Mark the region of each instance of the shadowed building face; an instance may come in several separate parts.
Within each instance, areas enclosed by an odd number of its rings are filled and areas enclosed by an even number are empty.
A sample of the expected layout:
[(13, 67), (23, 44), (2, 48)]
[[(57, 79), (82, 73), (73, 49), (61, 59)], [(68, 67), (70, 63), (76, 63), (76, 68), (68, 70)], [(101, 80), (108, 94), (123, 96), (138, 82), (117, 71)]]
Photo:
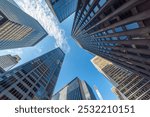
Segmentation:
[(145, 77), (150, 77), (150, 21), (150, 0), (85, 0), (79, 3), (77, 9), (72, 30), (72, 35), (75, 40), (85, 49), (112, 62), (117, 64)]

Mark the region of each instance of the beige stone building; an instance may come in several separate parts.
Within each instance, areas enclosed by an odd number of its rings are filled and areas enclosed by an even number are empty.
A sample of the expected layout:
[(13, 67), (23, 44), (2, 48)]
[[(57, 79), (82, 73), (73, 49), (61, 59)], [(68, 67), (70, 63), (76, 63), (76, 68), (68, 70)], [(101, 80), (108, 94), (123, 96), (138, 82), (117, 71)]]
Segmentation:
[(99, 71), (113, 84), (115, 88), (112, 89), (115, 94), (120, 98), (118, 99), (135, 100), (149, 100), (150, 98), (150, 79), (148, 78), (142, 77), (134, 73), (112, 63), (101, 57), (96, 56), (91, 60), (93, 64), (98, 70)]

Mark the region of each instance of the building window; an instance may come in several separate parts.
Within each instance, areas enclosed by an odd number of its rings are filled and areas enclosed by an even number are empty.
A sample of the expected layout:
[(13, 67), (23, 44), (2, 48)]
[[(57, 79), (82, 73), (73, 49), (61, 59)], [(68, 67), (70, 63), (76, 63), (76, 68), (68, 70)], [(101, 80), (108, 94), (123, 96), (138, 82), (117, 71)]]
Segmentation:
[(91, 11), (90, 16), (93, 17), (94, 15), (93, 11), (92, 13)]
[(42, 80), (38, 81), (45, 87), (46, 85)]
[(20, 100), (20, 99), (24, 96), (14, 88), (11, 88), (13, 89), (9, 90), (10, 93), (18, 99)]
[(127, 36), (120, 36), (120, 38), (119, 36), (120, 40), (127, 40)]
[(106, 32), (102, 32), (102, 35), (107, 35), (107, 33)]
[(90, 0), (89, 4), (92, 5), (92, 4), (94, 0)]
[(34, 92), (37, 92), (37, 88), (35, 86), (33, 89)]
[(40, 84), (38, 83), (35, 85), (39, 88), (40, 88)]
[(9, 100), (9, 99), (6, 95), (2, 95), (4, 96), (0, 97), (0, 100)]
[(19, 83), (17, 85), (20, 89), (26, 93), (28, 90), (23, 84)]
[(115, 27), (115, 32), (122, 32), (123, 31), (122, 27), (117, 27), (116, 29)]
[(95, 14), (99, 9), (97, 5), (94, 9)]
[(150, 98), (150, 91), (142, 97), (141, 100), (149, 100)]
[(30, 92), (28, 95), (29, 97), (33, 98), (34, 97), (33, 93)]
[(18, 76), (16, 77), (22, 78), (24, 76), (18, 72), (14, 73)]
[(106, 38), (107, 41), (112, 40), (110, 38)]
[(99, 3), (100, 6), (103, 6), (106, 2), (106, 0), (100, 0)]
[(88, 19), (87, 20), (89, 21), (90, 20), (90, 16), (86, 18)]
[(32, 87), (32, 85), (27, 79), (23, 79), (24, 82), (30, 87)]
[(113, 30), (111, 29), (109, 30), (107, 30), (108, 35), (109, 34), (112, 34), (113, 32)]
[(36, 69), (34, 72), (40, 77), (42, 73), (41, 74), (40, 69)]
[(36, 82), (34, 78), (30, 75), (26, 76), (34, 83)]
[(26, 75), (28, 73), (26, 71), (22, 69), (22, 71), (21, 69), (22, 73)]
[(129, 24), (125, 25), (125, 26), (127, 30), (131, 30), (139, 28), (139, 24), (136, 22)]
[(118, 40), (118, 38), (117, 37), (113, 37), (110, 39), (114, 40)]
[[(5, 79), (0, 82), (1, 88), (2, 86), (5, 90), (6, 89), (16, 82), (17, 80), (15, 77), (11, 76), (10, 75), (9, 79)], [(0, 89), (0, 91), (1, 91), (1, 90)]]
[(84, 15), (86, 15), (86, 10), (84, 10)]
[(31, 74), (33, 77), (38, 79), (39, 78), (38, 74), (35, 73), (37, 72), (32, 72)]
[(86, 8), (87, 12), (90, 8), (89, 5), (87, 5)]

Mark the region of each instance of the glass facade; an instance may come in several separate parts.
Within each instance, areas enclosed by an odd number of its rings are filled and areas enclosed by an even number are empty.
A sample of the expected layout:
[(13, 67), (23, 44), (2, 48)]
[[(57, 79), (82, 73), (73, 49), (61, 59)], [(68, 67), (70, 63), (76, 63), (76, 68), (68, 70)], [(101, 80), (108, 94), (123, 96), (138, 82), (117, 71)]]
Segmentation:
[(82, 81), (78, 78), (76, 78), (73, 80), (64, 87), (59, 91), (55, 94), (53, 95), (52, 100), (96, 100), (95, 96), (92, 89), (91, 88), (85, 81)]
[(60, 48), (57, 48), (37, 58), (18, 67), (8, 72), (1, 74), (0, 79), (1, 77), (0, 86), (0, 99), (2, 100), (7, 98), (8, 99), (19, 100), (41, 99), (51, 99), (52, 94), (54, 90), (58, 77), (64, 58), (64, 54), (65, 55)]
[(32, 46), (36, 44), (40, 41), (46, 36), (47, 36), (47, 33), (39, 23), (33, 18), (25, 13), (18, 7), (11, 2), (13, 0), (0, 0), (0, 33), (1, 31), (0, 38), (0, 49), (8, 49), (25, 47)]
[(75, 11), (77, 7), (78, 0), (46, 0), (46, 1), (48, 5), (56, 16), (57, 16), (58, 20), (61, 22), (67, 18), (74, 12), (75, 12)]
[(79, 2), (75, 16), (72, 31), (72, 37), (79, 43), (81, 47), (96, 55), (103, 57), (110, 61), (128, 69), (144, 77), (150, 77), (150, 43), (150, 39), (149, 41), (150, 35), (150, 16), (147, 14), (150, 14), (150, 0), (143, 1), (137, 0), (112, 0), (114, 1), (108, 0), (84, 0), (83, 2)]

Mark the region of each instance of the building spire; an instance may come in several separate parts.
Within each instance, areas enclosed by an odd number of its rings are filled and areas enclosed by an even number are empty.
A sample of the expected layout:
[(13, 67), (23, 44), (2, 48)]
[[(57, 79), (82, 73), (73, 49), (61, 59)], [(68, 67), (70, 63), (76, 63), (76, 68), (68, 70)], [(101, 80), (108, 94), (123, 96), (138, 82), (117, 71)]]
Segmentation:
[(96, 85), (94, 85), (94, 89), (99, 99), (99, 100), (103, 100), (103, 98), (101, 94)]

